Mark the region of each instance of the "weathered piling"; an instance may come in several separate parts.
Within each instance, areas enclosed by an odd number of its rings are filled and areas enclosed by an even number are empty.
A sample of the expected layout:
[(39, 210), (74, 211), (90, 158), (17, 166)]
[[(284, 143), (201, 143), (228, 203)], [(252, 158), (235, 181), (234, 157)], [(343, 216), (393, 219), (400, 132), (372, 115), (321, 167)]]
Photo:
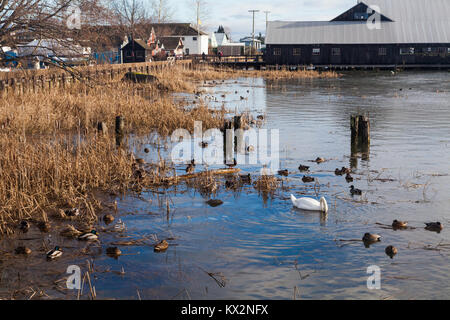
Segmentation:
[(226, 163), (229, 164), (233, 163), (234, 157), (234, 121), (226, 120), (224, 123), (223, 130), (224, 144), (223, 142), (224, 152), (224, 158)]
[(361, 115), (352, 115), (350, 120), (351, 124), (351, 166), (356, 168), (357, 164), (357, 159), (359, 155), (363, 160), (367, 160), (369, 158), (370, 148), (370, 121), (369, 117)]
[(117, 146), (121, 146), (123, 142), (124, 136), (125, 125), (125, 121), (123, 116), (117, 116), (116, 119), (115, 127), (116, 141)]
[(107, 130), (108, 132), (107, 126), (105, 122), (98, 122), (97, 125), (97, 129), (99, 133), (103, 135), (107, 135)]

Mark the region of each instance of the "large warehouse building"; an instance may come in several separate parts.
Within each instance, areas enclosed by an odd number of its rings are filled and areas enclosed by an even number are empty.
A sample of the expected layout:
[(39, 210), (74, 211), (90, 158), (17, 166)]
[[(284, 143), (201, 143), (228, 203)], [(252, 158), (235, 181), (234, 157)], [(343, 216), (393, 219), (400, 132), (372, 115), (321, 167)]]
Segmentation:
[(450, 0), (361, 0), (352, 8), (330, 21), (290, 22), (273, 21), (268, 23), (266, 42), (266, 63), (274, 65), (346, 65), (350, 66), (367, 65), (403, 65), (446, 66), (450, 65)]

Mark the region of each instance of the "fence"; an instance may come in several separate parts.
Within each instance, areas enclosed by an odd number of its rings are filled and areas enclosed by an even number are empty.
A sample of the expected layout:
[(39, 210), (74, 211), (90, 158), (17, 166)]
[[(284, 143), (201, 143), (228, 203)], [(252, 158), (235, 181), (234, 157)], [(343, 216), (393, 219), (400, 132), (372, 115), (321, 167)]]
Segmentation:
[(178, 60), (176, 61), (168, 61), (128, 64), (89, 66), (81, 67), (76, 68), (77, 74), (71, 74), (64, 70), (58, 68), (42, 70), (24, 70), (12, 72), (0, 72), (0, 94), (19, 94), (27, 92), (35, 92), (38, 90), (50, 90), (53, 88), (64, 88), (82, 79), (93, 79), (111, 81), (121, 79), (126, 72), (133, 72), (150, 73), (154, 71), (158, 71), (170, 68), (176, 65), (180, 66), (184, 69), (188, 69), (192, 68), (192, 60)]

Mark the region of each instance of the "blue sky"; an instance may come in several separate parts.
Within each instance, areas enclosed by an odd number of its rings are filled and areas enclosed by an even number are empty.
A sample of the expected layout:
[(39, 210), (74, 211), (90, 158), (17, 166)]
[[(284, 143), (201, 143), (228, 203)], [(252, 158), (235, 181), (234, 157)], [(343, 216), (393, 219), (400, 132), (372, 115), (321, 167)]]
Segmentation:
[[(207, 31), (212, 31), (218, 28), (219, 25), (223, 25), (231, 30), (234, 41), (238, 41), (240, 37), (251, 34), (252, 24), (252, 14), (247, 11), (253, 9), (262, 11), (256, 14), (255, 21), (255, 33), (265, 33), (265, 15), (263, 11), (272, 11), (269, 15), (269, 20), (330, 20), (356, 4), (358, 0), (264, 0), (256, 1), (234, 0), (207, 0), (208, 18), (203, 22), (203, 28)], [(178, 21), (195, 21), (194, 14), (194, 10), (190, 0), (172, 0), (172, 6), (177, 10), (174, 18)]]

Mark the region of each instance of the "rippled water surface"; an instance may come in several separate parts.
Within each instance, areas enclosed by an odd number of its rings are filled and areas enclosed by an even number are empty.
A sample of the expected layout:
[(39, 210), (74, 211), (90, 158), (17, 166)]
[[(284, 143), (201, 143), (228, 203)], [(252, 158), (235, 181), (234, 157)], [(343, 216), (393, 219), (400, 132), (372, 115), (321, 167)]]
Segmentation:
[[(343, 299), (429, 299), (450, 297), (449, 227), (439, 234), (424, 230), (424, 222), (441, 221), (446, 227), (450, 221), (450, 73), (408, 72), (393, 76), (389, 73), (348, 73), (339, 79), (323, 80), (293, 80), (277, 82), (260, 79), (238, 79), (205, 90), (217, 97), (216, 106), (266, 115), (265, 129), (279, 129), (281, 166), (292, 172), (272, 197), (264, 198), (249, 184), (240, 192), (226, 191), (223, 179), (216, 197), (224, 201), (222, 206), (213, 209), (204, 202), (209, 199), (182, 184), (170, 193), (170, 213), (166, 209), (167, 195), (143, 193), (141, 198), (129, 197), (119, 200), (120, 213), (132, 236), (156, 235), (159, 239), (174, 238), (168, 251), (157, 255), (150, 246), (134, 246), (121, 248), (125, 255), (115, 260), (102, 255), (95, 259), (96, 266), (127, 272), (122, 276), (109, 272), (98, 274), (95, 280), (97, 295), (104, 298), (137, 298), (137, 290), (142, 299), (294, 299)], [(303, 175), (297, 169), (300, 164), (311, 165), (311, 173), (320, 183), (320, 195), (327, 198), (330, 208), (328, 216), (295, 210), (289, 200), (290, 194), (315, 196), (314, 190), (300, 181)], [(350, 133), (350, 114), (368, 113), (371, 120), (371, 145), (369, 157), (351, 162)], [(334, 168), (351, 165), (355, 173), (355, 186), (365, 191), (363, 197), (351, 198), (345, 178), (334, 176)], [(374, 264), (381, 268), (382, 289), (371, 291), (367, 289), (367, 268)], [(367, 248), (360, 242), (341, 242), (337, 240), (361, 239), (366, 231), (382, 235), (382, 242)], [(394, 219), (406, 220), (415, 230), (395, 231), (379, 224), (390, 225)], [(260, 166), (241, 164), (240, 169), (257, 177)], [(400, 253), (392, 260), (384, 252), (387, 245), (395, 245)], [(106, 233), (102, 239), (103, 247), (118, 239)], [(308, 161), (320, 156), (330, 160), (320, 165)], [(212, 276), (225, 284), (223, 288)], [(180, 174), (185, 167), (179, 166)]]

